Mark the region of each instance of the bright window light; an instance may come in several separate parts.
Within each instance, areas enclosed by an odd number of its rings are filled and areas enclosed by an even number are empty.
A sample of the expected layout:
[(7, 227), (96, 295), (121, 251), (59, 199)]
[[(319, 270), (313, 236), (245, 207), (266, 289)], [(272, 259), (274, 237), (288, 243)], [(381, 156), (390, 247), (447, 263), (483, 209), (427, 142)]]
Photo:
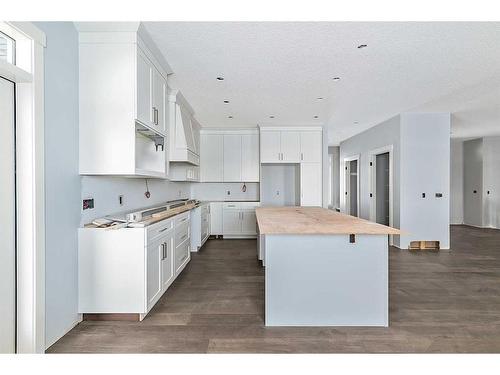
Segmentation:
[(4, 34), (4, 33), (0, 32), (0, 60), (6, 61), (7, 62), (11, 64), (15, 64), (15, 40)]

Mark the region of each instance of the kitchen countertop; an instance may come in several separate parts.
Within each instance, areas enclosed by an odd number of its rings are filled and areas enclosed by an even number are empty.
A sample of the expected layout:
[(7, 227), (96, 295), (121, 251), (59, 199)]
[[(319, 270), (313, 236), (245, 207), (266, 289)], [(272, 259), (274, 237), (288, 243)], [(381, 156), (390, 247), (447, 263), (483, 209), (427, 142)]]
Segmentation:
[(256, 209), (257, 221), (260, 234), (369, 234), (373, 235), (388, 234), (401, 234), (400, 230), (334, 211), (318, 207), (261, 207)]

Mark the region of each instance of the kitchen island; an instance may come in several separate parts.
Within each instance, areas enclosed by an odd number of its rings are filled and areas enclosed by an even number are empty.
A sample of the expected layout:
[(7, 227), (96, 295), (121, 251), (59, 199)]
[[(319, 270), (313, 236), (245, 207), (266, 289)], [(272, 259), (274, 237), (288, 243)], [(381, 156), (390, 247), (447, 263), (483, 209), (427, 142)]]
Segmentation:
[(259, 255), (265, 266), (265, 326), (388, 326), (388, 235), (397, 235), (401, 232), (396, 229), (318, 207), (263, 207), (256, 209), (256, 213), (259, 233)]

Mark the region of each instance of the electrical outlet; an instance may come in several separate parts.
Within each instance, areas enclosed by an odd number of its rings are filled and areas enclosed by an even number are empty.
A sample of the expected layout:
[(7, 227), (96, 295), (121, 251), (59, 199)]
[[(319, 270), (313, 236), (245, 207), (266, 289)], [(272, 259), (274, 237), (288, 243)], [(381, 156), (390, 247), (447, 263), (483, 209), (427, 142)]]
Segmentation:
[(119, 195), (118, 199), (120, 207), (121, 206), (123, 206), (124, 202), (124, 197), (123, 195)]
[(180, 189), (178, 192), (178, 197), (181, 197), (182, 193), (182, 192)]
[(92, 209), (94, 208), (94, 199), (92, 198), (85, 198), (87, 199), (83, 199), (82, 206), (82, 208), (83, 210)]
[(228, 189), (227, 194), (227, 195), (231, 195), (231, 193)]

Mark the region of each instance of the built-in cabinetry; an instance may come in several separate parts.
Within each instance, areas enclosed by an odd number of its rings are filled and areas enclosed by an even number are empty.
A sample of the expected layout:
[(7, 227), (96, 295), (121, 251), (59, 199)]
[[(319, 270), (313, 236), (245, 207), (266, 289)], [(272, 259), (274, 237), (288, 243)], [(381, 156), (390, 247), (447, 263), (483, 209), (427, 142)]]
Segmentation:
[(166, 113), (168, 108), (167, 99), (167, 74), (172, 73), (151, 50), (144, 41), (143, 36), (149, 40), (144, 31), (142, 35), (136, 31), (118, 32), (94, 30), (88, 25), (79, 24), (79, 166), (80, 174), (95, 175), (121, 175), (126, 176), (167, 177), (168, 157), (166, 141), (168, 134)]
[[(299, 168), (289, 168), (281, 174), (291, 180), (286, 185), (288, 186), (295, 186), (297, 180), (299, 181), (298, 191), (299, 189), (298, 200), (294, 204), (302, 206), (322, 206), (322, 164), (323, 148), (322, 127), (260, 127), (260, 160), (263, 168), (271, 165), (284, 164), (291, 165), (296, 164)], [(276, 194), (284, 194), (280, 192), (273, 188), (273, 181), (269, 184), (265, 181), (261, 181), (261, 197)], [(295, 173), (296, 169), (300, 175), (296, 179)], [(265, 189), (269, 188), (273, 191), (262, 191), (263, 187)], [(281, 189), (283, 184), (284, 183), (280, 182)]]
[(259, 136), (257, 128), (249, 130), (203, 130), (201, 133), (201, 182), (259, 182)]
[(143, 228), (125, 228), (114, 230), (87, 227), (78, 229), (78, 245), (79, 313), (138, 313), (141, 319), (145, 316), (184, 268), (190, 259), (191, 237), (190, 212), (186, 212)]
[(191, 251), (197, 252), (203, 245), (206, 241), (210, 235), (210, 226), (211, 220), (210, 207), (210, 203), (206, 202), (202, 202), (198, 207), (194, 208), (191, 212)]
[(239, 238), (250, 237), (255, 237), (257, 233), (257, 226), (256, 221), (255, 208), (259, 206), (259, 202), (223, 202), (223, 235), (228, 238), (235, 237)]
[(223, 202), (210, 202), (210, 234), (216, 236), (223, 235)]

